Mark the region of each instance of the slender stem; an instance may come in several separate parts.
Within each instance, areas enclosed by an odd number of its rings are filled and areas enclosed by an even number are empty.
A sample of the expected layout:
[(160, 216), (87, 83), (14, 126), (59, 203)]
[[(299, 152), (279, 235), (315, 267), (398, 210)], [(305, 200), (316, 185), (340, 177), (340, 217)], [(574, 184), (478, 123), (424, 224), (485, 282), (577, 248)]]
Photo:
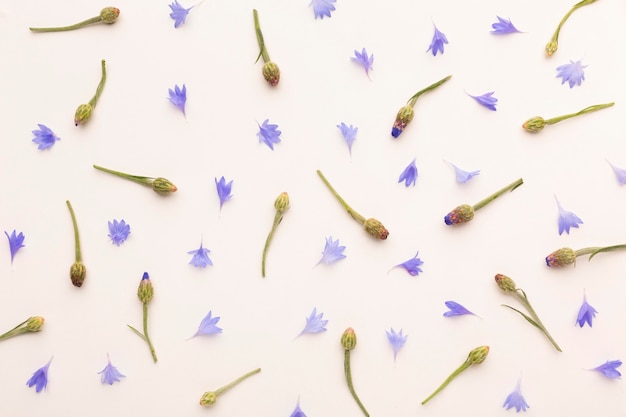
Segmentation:
[(412, 106), (414, 106), (418, 98), (423, 94), (436, 88), (447, 81), (453, 76), (451, 75), (448, 76), (438, 81), (419, 91), (413, 96), (409, 99), (408, 104)]
[(605, 249), (601, 247), (586, 247), (588, 248), (583, 248), (575, 251), (576, 257), (588, 254), (591, 254), (598, 251), (598, 250)]
[(99, 98), (101, 94), (105, 84), (106, 80), (106, 64), (104, 58), (101, 62), (102, 75), (95, 94), (91, 100), (90, 99), (89, 103), (94, 109)]
[(249, 372), (233, 381), (228, 384), (221, 387), (214, 391), (216, 396), (230, 389), (244, 380), (251, 376), (260, 372), (262, 368), (258, 368), (254, 370)]
[(535, 321), (539, 326), (543, 332), (557, 351), (562, 352), (561, 348), (560, 348), (556, 342), (552, 337), (545, 326), (541, 321), (529, 302), (527, 297), (524, 291), (520, 289), (516, 289), (516, 292), (512, 293), (524, 306)]
[[(583, 255), (581, 254), (591, 253), (589, 260), (595, 256), (596, 254), (604, 252), (610, 252), (612, 251), (626, 249), (626, 244), (619, 244), (621, 245), (616, 245), (605, 247), (590, 248), (586, 248), (579, 250), (576, 251), (576, 256)], [(583, 252), (588, 250), (592, 250), (588, 252)]]
[(420, 404), (424, 405), (429, 401), (437, 394), (441, 391), (457, 376), (471, 365), (471, 362), (465, 361), (462, 365), (455, 370), (433, 393)]
[[(270, 62), (270, 58), (266, 48), (262, 32), (260, 28), (259, 18), (258, 17), (258, 13), (256, 9), (253, 9), (254, 22), (256, 34), (258, 42), (260, 49), (259, 56), (262, 56), (265, 63)], [(258, 62), (258, 57), (257, 60)]]
[(74, 211), (71, 204), (69, 200), (67, 200), (66, 203), (68, 207), (70, 212), (74, 230), (75, 244), (75, 262), (82, 262), (82, 256), (80, 244), (80, 240), (77, 223)]
[(19, 324), (12, 329), (1, 335), (0, 336), (0, 341), (5, 340), (13, 336), (20, 334), (24, 332), (22, 328), (21, 330), (20, 327), (27, 323), (28, 319), (23, 322)]
[(344, 355), (344, 369), (347, 383), (350, 391), (353, 397), (362, 411), (366, 417), (369, 417), (369, 414), (360, 400), (355, 391), (353, 385), (351, 373), (350, 360), (350, 350), (345, 350)]
[(262, 276), (263, 278), (267, 275), (265, 273), (266, 255), (271, 241), (278, 225), (282, 220), (283, 216), (281, 212), (277, 210), (274, 219), (271, 231), (270, 232), (267, 237), (264, 247), (262, 259)]
[(101, 16), (96, 16), (73, 25), (61, 27), (39, 28), (29, 28), (30, 31), (35, 32), (53, 32), (68, 31), (78, 29), (88, 25), (101, 22), (102, 20)]
[(508, 191), (512, 191), (518, 187), (523, 184), (523, 179), (519, 177), (519, 179), (510, 184), (498, 191), (484, 199), (480, 201), (473, 206), (474, 211), (478, 210)]
[(578, 112), (561, 116), (548, 119), (545, 120), (545, 125), (549, 125), (557, 123), (561, 121), (587, 113), (600, 110), (606, 108), (614, 106), (614, 102), (610, 103), (590, 106)]
[(145, 338), (150, 350), (154, 363), (157, 363), (157, 358), (154, 347), (153, 346), (148, 333), (148, 303), (143, 303), (143, 329)]
[(574, 11), (581, 7), (592, 3), (596, 1), (597, 0), (582, 0), (571, 8), (562, 19), (556, 29), (551, 39), (555, 42), (558, 42), (558, 39), (560, 31), (563, 25)]
[(115, 175), (135, 182), (147, 186), (152, 186), (153, 178), (149, 177), (140, 176), (132, 175), (102, 167), (101, 166), (93, 165), (95, 169)]
[(324, 183), (335, 197), (336, 197), (341, 204), (347, 211), (359, 224), (363, 225), (366, 219), (349, 206), (346, 202), (336, 191), (328, 181), (321, 171), (317, 169), (317, 173)]

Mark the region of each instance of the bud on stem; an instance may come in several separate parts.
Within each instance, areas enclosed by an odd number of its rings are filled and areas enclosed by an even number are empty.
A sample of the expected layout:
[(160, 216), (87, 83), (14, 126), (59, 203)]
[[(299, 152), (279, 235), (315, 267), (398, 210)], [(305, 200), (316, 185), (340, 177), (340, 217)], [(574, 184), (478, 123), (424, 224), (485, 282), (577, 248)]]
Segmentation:
[(154, 294), (154, 290), (148, 273), (145, 271), (138, 287), (137, 295), (140, 302), (142, 302), (143, 320), (143, 334), (133, 327), (129, 325), (127, 325), (134, 333), (147, 343), (154, 363), (157, 363), (157, 357), (148, 332), (148, 304), (152, 299)]
[(44, 322), (44, 318), (40, 316), (33, 316), (21, 323), (16, 326), (12, 329), (1, 335), (0, 336), (0, 341), (6, 340), (11, 337), (26, 333), (34, 332), (38, 332), (42, 330)]
[(157, 193), (161, 195), (167, 195), (177, 191), (177, 187), (170, 181), (164, 178), (160, 177), (157, 178), (133, 175), (128, 174), (99, 166), (93, 165), (95, 169), (115, 175), (142, 185), (150, 187)]
[(77, 287), (81, 287), (85, 279), (86, 275), (86, 268), (82, 262), (82, 254), (81, 250), (79, 233), (76, 219), (74, 211), (71, 204), (69, 200), (67, 200), (66, 203), (70, 213), (73, 225), (74, 234), (75, 240), (75, 261), (72, 265), (70, 269), (70, 278), (73, 285)]
[(76, 109), (74, 121), (76, 126), (85, 123), (91, 116), (96, 106), (97, 101), (99, 98), (106, 82), (106, 63), (104, 59), (101, 62), (101, 68), (102, 72), (101, 79), (97, 87), (96, 93), (89, 102), (88, 104), (82, 104)]
[(573, 6), (562, 19), (556, 29), (551, 39), (545, 47), (546, 53), (548, 57), (552, 56), (558, 48), (558, 39), (560, 31), (563, 25), (572, 13), (579, 8), (586, 5), (593, 3), (598, 0), (583, 0)]
[(107, 7), (102, 9), (99, 15), (95, 17), (88, 19), (73, 25), (65, 26), (61, 27), (39, 28), (29, 28), (30, 31), (42, 33), (43, 32), (54, 32), (69, 31), (82, 28), (86, 26), (98, 23), (103, 23), (110, 24), (115, 23), (120, 13), (120, 9), (113, 7)]
[(253, 13), (256, 36), (260, 50), (256, 62), (262, 57), (265, 64), (261, 70), (265, 80), (272, 86), (276, 86), (279, 82), (280, 78), (280, 71), (278, 65), (271, 61), (264, 40), (259, 21), (257, 9), (253, 9)]
[(548, 119), (543, 119), (542, 117), (538, 116), (529, 119), (521, 126), (527, 131), (533, 133), (537, 133), (541, 131), (545, 126), (555, 124), (561, 121), (581, 115), (587, 113), (596, 111), (613, 106), (614, 102), (603, 104), (593, 105), (583, 109), (575, 113), (568, 114)]
[(200, 405), (206, 407), (212, 406), (217, 400), (218, 395), (232, 388), (236, 385), (240, 383), (244, 380), (255, 374), (260, 373), (261, 369), (261, 367), (249, 372), (226, 385), (223, 386), (214, 391), (205, 392), (202, 396), (200, 400)]
[(626, 249), (626, 244), (619, 244), (621, 245), (616, 245), (604, 247), (589, 247), (581, 249), (575, 251), (570, 248), (562, 248), (555, 251), (548, 255), (545, 260), (548, 267), (563, 267), (571, 264), (575, 264), (577, 256), (580, 256), (590, 254), (589, 259), (590, 260), (599, 253), (608, 252)]
[(350, 358), (350, 353), (356, 346), (356, 334), (352, 328), (347, 328), (344, 332), (341, 338), (341, 344), (344, 349), (344, 371), (348, 387), (351, 394), (359, 407), (365, 416), (369, 417), (369, 414), (357, 395), (353, 385), (351, 373)]
[(266, 277), (265, 272), (266, 257), (268, 249), (274, 234), (283, 217), (283, 213), (287, 211), (289, 207), (289, 198), (287, 193), (284, 192), (279, 195), (275, 201), (274, 206), (276, 211), (271, 231), (269, 233), (266, 239), (262, 256), (262, 278)]

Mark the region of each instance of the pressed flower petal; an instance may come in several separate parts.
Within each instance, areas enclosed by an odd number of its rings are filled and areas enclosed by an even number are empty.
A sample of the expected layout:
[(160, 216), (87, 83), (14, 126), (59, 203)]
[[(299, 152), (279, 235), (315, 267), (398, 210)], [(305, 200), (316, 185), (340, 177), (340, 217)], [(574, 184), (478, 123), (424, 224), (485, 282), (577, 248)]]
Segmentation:
[(361, 53), (354, 49), (354, 57), (351, 57), (351, 60), (359, 64), (363, 67), (365, 71), (367, 76), (369, 77), (369, 72), (372, 68), (373, 63), (374, 59), (374, 55), (369, 56), (365, 48), (363, 48)]
[(124, 378), (126, 376), (120, 372), (111, 362), (110, 358), (107, 354), (108, 363), (106, 367), (101, 371), (97, 373), (101, 375), (101, 384), (107, 384), (111, 385), (115, 382), (120, 382), (120, 378)]
[(560, 77), (562, 78), (562, 84), (568, 82), (571, 89), (576, 85), (580, 86), (583, 80), (585, 79), (584, 74), (584, 68), (588, 67), (581, 64), (582, 59), (575, 62), (570, 60), (570, 64), (565, 64), (557, 67), (557, 78)]
[(48, 379), (48, 369), (51, 363), (52, 357), (49, 362), (45, 365), (33, 373), (32, 377), (28, 380), (26, 384), (30, 387), (35, 386), (37, 394), (38, 393), (47, 387)]
[(622, 374), (616, 369), (622, 365), (622, 361), (618, 360), (612, 360), (614, 361), (609, 361), (595, 368), (591, 369), (600, 373), (606, 377), (612, 379), (619, 378)]
[(394, 268), (401, 267), (405, 269), (411, 276), (415, 276), (419, 275), (419, 273), (423, 272), (421, 268), (419, 268), (423, 263), (421, 259), (417, 257), (419, 252), (416, 252), (416, 255), (412, 258), (398, 265), (394, 266)]
[(205, 268), (210, 265), (211, 266), (213, 265), (212, 261), (209, 259), (208, 255), (211, 251), (208, 249), (203, 247), (202, 242), (201, 243), (199, 249), (190, 251), (189, 250), (188, 254), (192, 254), (193, 256), (189, 263), (195, 267), (201, 268)]
[(445, 317), (449, 317), (461, 315), (475, 315), (474, 313), (470, 311), (460, 304), (453, 301), (445, 301), (445, 305), (449, 308), (449, 311), (444, 312), (443, 315)]
[(451, 163), (448, 163), (454, 168), (455, 172), (455, 177), (457, 182), (462, 184), (467, 182), (473, 178), (475, 176), (480, 174), (480, 170), (472, 171), (466, 171), (462, 169)]
[(175, 28), (178, 28), (180, 25), (185, 23), (185, 20), (189, 12), (194, 6), (187, 9), (180, 5), (177, 0), (176, 0), (171, 4), (169, 6), (171, 10), (170, 16), (175, 22)]
[(356, 136), (358, 131), (358, 127), (353, 127), (352, 125), (348, 126), (342, 122), (341, 125), (337, 125), (341, 132), (343, 137), (346, 142), (349, 149), (350, 156), (351, 154), (351, 149), (353, 144), (356, 139)]
[(281, 142), (280, 136), (282, 132), (278, 130), (278, 125), (273, 124), (269, 124), (269, 119), (266, 119), (259, 127), (259, 131), (257, 135), (259, 139), (259, 143), (264, 143), (272, 150), (274, 149), (273, 145)]
[(32, 133), (35, 137), (31, 140), (38, 145), (38, 150), (43, 150), (51, 148), (60, 138), (50, 129), (44, 125), (38, 123), (39, 130), (33, 130)]
[(233, 181), (227, 183), (224, 177), (222, 176), (219, 181), (215, 177), (215, 182), (220, 203), (220, 210), (225, 202), (232, 198), (231, 190)]
[(498, 22), (493, 23), (492, 26), (493, 29), (491, 33), (496, 35), (516, 33), (520, 32), (513, 24), (510, 20), (497, 16)]
[(595, 317), (597, 313), (596, 309), (587, 303), (586, 296), (584, 294), (583, 302), (580, 308), (578, 313), (577, 320), (578, 325), (582, 328), (586, 322), (592, 328), (592, 321)]
[(326, 240), (324, 249), (322, 253), (322, 257), (317, 264), (322, 263), (329, 265), (347, 257), (343, 253), (346, 247), (340, 245), (339, 239), (333, 240), (332, 236), (329, 236)]
[(300, 407), (300, 405), (299, 398), (296, 406), (290, 417), (307, 417)]
[(578, 228), (579, 224), (583, 224), (583, 222), (577, 215), (570, 211), (566, 210), (560, 205), (559, 201), (555, 197), (558, 207), (558, 216), (559, 236), (565, 231), (568, 235), (571, 228)]
[(8, 239), (9, 243), (11, 258), (11, 263), (12, 265), (15, 256), (21, 247), (25, 247), (25, 245), (23, 244), (25, 237), (22, 232), (16, 235), (16, 230), (14, 229), (10, 236), (6, 231), (4, 232)]
[(613, 170), (620, 185), (625, 185), (626, 183), (626, 169), (620, 168), (607, 161)]
[(394, 363), (396, 360), (397, 354), (406, 342), (408, 335), (403, 335), (402, 329), (396, 333), (392, 327), (390, 330), (386, 332), (387, 338), (393, 349), (394, 355)]
[(209, 311), (207, 315), (203, 318), (196, 333), (192, 337), (203, 335), (211, 335), (215, 334), (222, 333), (222, 329), (216, 325), (219, 321), (221, 317), (217, 316), (218, 317), (212, 317), (212, 311)]
[(112, 243), (118, 246), (125, 241), (128, 237), (130, 233), (130, 225), (126, 224), (124, 219), (118, 222), (115, 218), (112, 222), (108, 222), (109, 233), (108, 237), (111, 239)]
[(417, 159), (413, 159), (412, 161), (404, 170), (400, 175), (398, 182), (405, 181), (405, 186), (408, 187), (411, 185), (415, 186), (416, 180), (418, 176), (418, 171), (415, 163)]
[(326, 326), (329, 320), (323, 320), (324, 313), (319, 313), (318, 315), (316, 308), (314, 308), (311, 313), (309, 317), (306, 318), (306, 323), (304, 328), (298, 336), (308, 333), (317, 333), (322, 332), (327, 330), (325, 326)]
[(524, 411), (528, 408), (530, 408), (523, 396), (521, 395), (520, 381), (518, 380), (515, 390), (508, 395), (503, 405), (508, 410), (514, 407), (516, 410), (516, 412)]
[(169, 101), (177, 107), (185, 115), (186, 95), (186, 86), (187, 85), (183, 84), (182, 89), (177, 85), (175, 85), (174, 90), (168, 88), (169, 96)]
[(325, 15), (330, 18), (331, 16), (331, 12), (335, 10), (335, 6), (336, 0), (312, 0), (309, 5), (313, 7), (314, 13), (316, 19), (318, 18), (323, 19)]
[(446, 35), (440, 31), (438, 29), (435, 25), (434, 28), (434, 33), (432, 41), (427, 51), (431, 51), (433, 56), (436, 56), (439, 51), (442, 55), (444, 52), (444, 44), (448, 44), (448, 41)]
[(496, 111), (496, 104), (498, 100), (497, 98), (493, 97), (494, 92), (492, 91), (479, 96), (468, 95), (474, 99), (477, 102), (487, 108), (493, 111)]

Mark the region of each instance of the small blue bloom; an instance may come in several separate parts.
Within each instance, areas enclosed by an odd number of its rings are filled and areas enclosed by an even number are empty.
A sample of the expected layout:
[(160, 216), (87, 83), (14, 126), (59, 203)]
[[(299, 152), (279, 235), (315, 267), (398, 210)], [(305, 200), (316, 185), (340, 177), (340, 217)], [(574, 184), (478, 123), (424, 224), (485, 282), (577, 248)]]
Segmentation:
[(599, 372), (603, 375), (608, 378), (612, 378), (612, 379), (620, 377), (621, 373), (615, 369), (622, 365), (622, 361), (618, 360), (608, 361), (604, 364), (592, 369)]
[(581, 64), (582, 59), (575, 62), (570, 60), (570, 64), (566, 64), (559, 66), (556, 70), (558, 71), (557, 78), (560, 77), (562, 78), (562, 84), (569, 82), (570, 89), (575, 85), (580, 86), (583, 80), (585, 79), (584, 74), (584, 68), (588, 67)]
[(616, 166), (615, 166), (608, 161), (607, 161), (612, 168), (620, 185), (625, 185), (626, 183), (626, 169), (620, 168)]
[(13, 264), (14, 257), (21, 248), (26, 246), (23, 244), (25, 237), (21, 231), (17, 236), (15, 228), (10, 236), (6, 231), (4, 232), (8, 239), (10, 248), (11, 260), (11, 264)]
[(307, 417), (300, 407), (299, 400), (299, 398), (296, 406), (290, 417)]
[(337, 126), (340, 130), (348, 146), (350, 155), (351, 155), (351, 149), (354, 142), (356, 140), (356, 136), (358, 131), (358, 127), (354, 127), (351, 125), (348, 127), (346, 124), (342, 122), (341, 125), (337, 125)]
[(339, 239), (335, 240), (330, 235), (326, 240), (324, 249), (322, 253), (322, 257), (316, 265), (322, 262), (329, 265), (342, 259), (347, 258), (343, 253), (346, 247), (344, 246), (339, 246)]
[(445, 34), (438, 30), (436, 26), (434, 26), (434, 35), (431, 43), (429, 47), (426, 52), (431, 51), (433, 56), (436, 56), (438, 52), (444, 53), (444, 44), (449, 44)]
[(182, 111), (183, 115), (185, 115), (185, 106), (187, 97), (186, 96), (186, 86), (184, 83), (182, 89), (177, 85), (175, 85), (174, 90), (168, 88), (169, 94), (169, 101)]
[(107, 358), (108, 362), (107, 366), (101, 371), (97, 374), (101, 374), (101, 384), (107, 384), (111, 385), (115, 382), (120, 382), (120, 378), (124, 378), (125, 377), (111, 362), (110, 358), (107, 353)]
[(26, 384), (30, 387), (35, 386), (37, 394), (41, 391), (46, 388), (48, 381), (48, 369), (51, 363), (52, 357), (49, 362), (45, 365), (33, 373), (32, 377), (28, 380)]
[(130, 233), (130, 225), (126, 224), (124, 219), (118, 222), (115, 218), (112, 222), (108, 222), (109, 233), (108, 237), (111, 239), (112, 243), (118, 246), (125, 241), (128, 237)]
[(191, 8), (186, 9), (175, 0), (173, 3), (169, 5), (172, 11), (169, 16), (175, 21), (175, 28), (178, 28), (180, 25), (185, 23), (185, 20), (189, 12), (194, 6), (190, 7)]
[(405, 186), (408, 187), (411, 185), (415, 186), (416, 181), (418, 174), (417, 168), (415, 162), (417, 161), (414, 159), (404, 170), (400, 175), (398, 182), (405, 181)]
[(274, 149), (273, 145), (281, 142), (280, 137), (282, 132), (278, 130), (278, 125), (273, 124), (269, 124), (269, 119), (266, 119), (259, 127), (259, 131), (257, 135), (259, 139), (259, 143), (265, 143), (270, 149)]
[(189, 250), (188, 254), (192, 254), (193, 256), (189, 263), (196, 267), (201, 268), (205, 268), (210, 265), (213, 265), (212, 261), (209, 259), (208, 255), (211, 251), (208, 249), (203, 247), (201, 242), (199, 249), (190, 251)]
[(203, 335), (211, 335), (215, 334), (222, 333), (222, 328), (215, 326), (219, 321), (221, 317), (212, 317), (212, 313), (210, 310), (207, 315), (203, 318), (196, 333), (192, 337)]
[(515, 406), (516, 412), (524, 411), (528, 408), (530, 408), (523, 396), (521, 395), (520, 381), (518, 380), (515, 390), (507, 396), (503, 405), (508, 410)]
[(325, 15), (330, 18), (331, 16), (331, 12), (335, 10), (334, 3), (336, 3), (336, 0), (312, 0), (309, 6), (313, 6), (314, 14), (316, 19), (318, 18), (323, 19)]
[(215, 182), (220, 203), (220, 210), (225, 202), (232, 198), (231, 190), (233, 181), (227, 183), (224, 177), (222, 176), (219, 181), (215, 177)]
[(497, 15), (498, 22), (493, 23), (492, 26), (493, 30), (491, 32), (492, 34), (499, 35), (504, 34), (519, 33), (520, 31), (513, 25), (511, 21), (503, 18)]
[(473, 178), (475, 176), (480, 174), (480, 170), (472, 171), (466, 171), (462, 169), (451, 163), (449, 163), (454, 169), (455, 170), (455, 174), (456, 180), (457, 182), (462, 184), (467, 182)]
[(396, 360), (397, 354), (404, 345), (408, 336), (402, 334), (402, 329), (397, 334), (392, 327), (390, 331), (386, 331), (387, 338), (393, 349), (394, 355), (394, 363)]
[(393, 267), (401, 267), (405, 269), (411, 276), (415, 276), (419, 275), (419, 273), (423, 272), (421, 268), (418, 268), (424, 263), (421, 259), (417, 257), (419, 252), (416, 252), (416, 254), (413, 258)]
[(449, 311), (444, 312), (443, 315), (445, 317), (449, 317), (463, 315), (475, 315), (474, 313), (470, 311), (460, 304), (453, 301), (445, 301), (445, 305), (449, 308)]
[(491, 96), (495, 93), (492, 91), (479, 96), (476, 96), (470, 95), (475, 101), (493, 111), (496, 111), (496, 106), (498, 99)]
[(36, 137), (31, 140), (38, 145), (38, 150), (44, 150), (50, 148), (54, 145), (56, 141), (61, 139), (50, 129), (44, 125), (38, 123), (39, 130), (33, 130), (32, 133)]
[(328, 330), (325, 327), (329, 320), (323, 320), (324, 313), (317, 314), (316, 308), (314, 308), (311, 313), (309, 317), (306, 318), (306, 323), (304, 328), (298, 336), (308, 333), (317, 333)]
[(363, 48), (361, 53), (356, 50), (354, 52), (355, 57), (351, 57), (351, 60), (361, 65), (364, 69), (369, 79), (369, 72), (372, 68), (373, 63), (374, 59), (374, 55), (369, 56), (365, 48)]
[(583, 224), (583, 222), (577, 215), (570, 211), (566, 210), (562, 207), (557, 199), (556, 201), (558, 206), (559, 216), (558, 220), (559, 232), (559, 236), (565, 231), (568, 235), (571, 228), (578, 228), (579, 224)]
[(597, 310), (587, 303), (586, 296), (584, 294), (583, 302), (579, 310), (577, 320), (578, 325), (582, 328), (586, 322), (592, 328), (592, 319), (597, 315)]

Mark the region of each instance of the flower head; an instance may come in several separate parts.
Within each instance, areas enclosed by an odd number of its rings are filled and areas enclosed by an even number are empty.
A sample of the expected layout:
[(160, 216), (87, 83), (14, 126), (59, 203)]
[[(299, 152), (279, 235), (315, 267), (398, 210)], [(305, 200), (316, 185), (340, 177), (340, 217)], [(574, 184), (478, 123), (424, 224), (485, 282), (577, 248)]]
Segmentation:
[(472, 220), (474, 216), (475, 212), (474, 208), (472, 206), (465, 204), (458, 206), (445, 216), (444, 217), (444, 221), (446, 225), (453, 225), (462, 223), (466, 223)]
[(128, 237), (130, 233), (130, 225), (126, 224), (124, 220), (118, 222), (115, 218), (112, 222), (108, 222), (109, 233), (108, 237), (111, 239), (112, 243), (118, 246), (125, 241)]
[(580, 327), (583, 328), (586, 322), (592, 328), (592, 319), (597, 315), (597, 310), (587, 303), (586, 297), (584, 294), (583, 302), (579, 310), (577, 318), (577, 322)]
[(46, 388), (48, 381), (48, 369), (51, 363), (52, 357), (47, 364), (35, 371), (31, 377), (26, 383), (30, 387), (35, 386), (37, 394), (41, 391)]
[(497, 98), (493, 97), (494, 91), (492, 91), (479, 96), (476, 96), (470, 95), (475, 101), (487, 108), (493, 111), (496, 111), (496, 104), (498, 100)]
[(372, 66), (374, 59), (374, 55), (368, 56), (367, 52), (365, 48), (363, 48), (361, 53), (354, 49), (354, 57), (351, 57), (351, 61), (359, 63), (365, 70), (367, 76), (369, 77), (369, 72), (372, 68)]
[(192, 337), (200, 335), (211, 335), (215, 334), (222, 333), (222, 328), (215, 325), (219, 322), (221, 317), (212, 317), (212, 311), (209, 311), (207, 315), (203, 318), (196, 333)]
[(35, 137), (31, 140), (38, 145), (38, 150), (44, 150), (50, 148), (54, 145), (56, 141), (61, 139), (50, 129), (44, 125), (38, 123), (39, 130), (33, 130), (32, 133)]
[(215, 182), (220, 203), (220, 210), (225, 202), (232, 198), (231, 190), (233, 181), (227, 183), (224, 177), (222, 176), (219, 181), (215, 177)]
[(314, 13), (316, 19), (318, 18), (323, 19), (325, 15), (330, 18), (331, 16), (331, 12), (335, 10), (334, 2), (335, 4), (337, 0), (312, 0), (309, 5), (313, 7)]
[(208, 249), (203, 247), (201, 241), (200, 247), (196, 250), (189, 251), (188, 254), (192, 254), (193, 256), (189, 263), (195, 267), (201, 268), (205, 268), (210, 265), (213, 265), (212, 261), (209, 259), (208, 255), (211, 251)]
[(170, 16), (175, 22), (175, 28), (178, 28), (180, 25), (185, 23), (185, 20), (189, 12), (194, 6), (190, 7), (191, 8), (186, 9), (181, 5), (179, 4), (177, 0), (174, 0), (174, 3), (170, 4), (169, 6), (171, 10)]
[(397, 334), (392, 327), (386, 333), (387, 338), (393, 349), (394, 355), (394, 362), (395, 362), (397, 355), (400, 350), (404, 345), (408, 336), (402, 334), (402, 329)]
[(576, 263), (577, 254), (573, 249), (565, 247), (557, 250), (548, 255), (545, 259), (546, 263), (548, 267), (561, 267)]
[(353, 144), (356, 139), (356, 136), (358, 131), (358, 127), (353, 127), (352, 125), (348, 126), (344, 123), (342, 121), (341, 125), (337, 125), (341, 132), (345, 141), (346, 141), (347, 145), (348, 146), (350, 155), (351, 155), (351, 149)]
[(273, 145), (281, 142), (280, 136), (282, 132), (278, 130), (278, 125), (273, 124), (269, 124), (269, 119), (266, 119), (259, 127), (259, 131), (257, 135), (259, 139), (259, 143), (265, 143), (270, 149), (274, 149)]
[(424, 263), (421, 259), (417, 257), (419, 252), (416, 252), (416, 255), (412, 258), (398, 265), (394, 266), (394, 268), (401, 267), (405, 269), (411, 276), (416, 276), (420, 273), (424, 271), (419, 267)]
[(495, 35), (516, 33), (520, 32), (513, 24), (510, 20), (497, 16), (498, 22), (493, 23), (492, 26), (493, 30), (490, 32)]
[(520, 382), (518, 379), (515, 390), (508, 395), (503, 405), (508, 410), (515, 406), (516, 412), (524, 411), (528, 408), (530, 408), (521, 393)]
[(559, 215), (558, 219), (559, 235), (561, 235), (564, 231), (569, 235), (570, 228), (578, 228), (579, 224), (583, 224), (583, 221), (574, 213), (564, 209), (559, 202), (555, 197), (557, 203)]
[(391, 133), (392, 137), (397, 139), (407, 126), (412, 120), (414, 116), (414, 108), (410, 105), (405, 105), (399, 110), (396, 116), (392, 129)]
[(626, 184), (626, 169), (620, 168), (614, 165), (607, 161), (612, 168), (620, 185), (622, 185)]
[(187, 97), (186, 96), (186, 86), (187, 85), (183, 84), (182, 89), (177, 85), (175, 85), (174, 90), (168, 88), (169, 96), (169, 101), (179, 109), (180, 109), (184, 116), (185, 114), (185, 106)]
[(556, 68), (557, 72), (557, 78), (560, 77), (562, 78), (562, 84), (568, 82), (571, 89), (575, 85), (580, 86), (584, 79), (584, 68), (588, 67), (581, 64), (582, 59), (575, 62), (570, 60), (570, 63), (562, 65)]
[(328, 320), (323, 320), (324, 313), (319, 313), (318, 315), (316, 308), (314, 308), (311, 313), (309, 317), (306, 318), (306, 323), (304, 328), (298, 336), (309, 333), (317, 333), (322, 332), (327, 330), (325, 326), (328, 322)]
[(467, 182), (473, 178), (475, 176), (480, 174), (480, 170), (472, 171), (466, 171), (462, 169), (451, 163), (449, 163), (454, 169), (455, 170), (455, 174), (456, 180), (457, 182), (462, 184)]
[(294, 410), (290, 416), (291, 417), (307, 417), (300, 407), (299, 400), (298, 401)]
[(101, 384), (107, 384), (111, 385), (115, 382), (120, 382), (120, 378), (124, 378), (125, 377), (111, 362), (109, 355), (107, 354), (108, 365), (101, 371), (97, 373), (101, 375)]
[(622, 374), (616, 369), (622, 365), (622, 361), (618, 360), (608, 361), (604, 364), (591, 369), (599, 372), (603, 375), (608, 378), (619, 378)]
[(443, 315), (445, 317), (449, 317), (463, 315), (475, 315), (474, 313), (470, 311), (460, 304), (453, 301), (445, 301), (445, 305), (449, 308), (449, 311), (444, 312)]
[(415, 186), (416, 180), (418, 176), (418, 171), (415, 163), (416, 159), (414, 158), (412, 162), (408, 165), (400, 175), (398, 182), (405, 181), (405, 186), (408, 187), (411, 185)]
[(18, 235), (14, 229), (10, 236), (6, 231), (4, 232), (8, 239), (10, 248), (11, 260), (11, 264), (13, 264), (14, 257), (21, 248), (26, 246), (23, 244), (25, 237), (21, 231)]
[(333, 240), (332, 236), (329, 236), (326, 240), (324, 249), (322, 253), (322, 257), (317, 264), (322, 263), (329, 265), (342, 259), (347, 258), (343, 253), (346, 247), (344, 246), (339, 246), (339, 239)]
[(436, 56), (438, 52), (444, 53), (444, 44), (449, 44), (445, 34), (438, 30), (438, 28), (434, 25), (434, 33), (432, 41), (427, 51), (431, 51), (433, 56)]

